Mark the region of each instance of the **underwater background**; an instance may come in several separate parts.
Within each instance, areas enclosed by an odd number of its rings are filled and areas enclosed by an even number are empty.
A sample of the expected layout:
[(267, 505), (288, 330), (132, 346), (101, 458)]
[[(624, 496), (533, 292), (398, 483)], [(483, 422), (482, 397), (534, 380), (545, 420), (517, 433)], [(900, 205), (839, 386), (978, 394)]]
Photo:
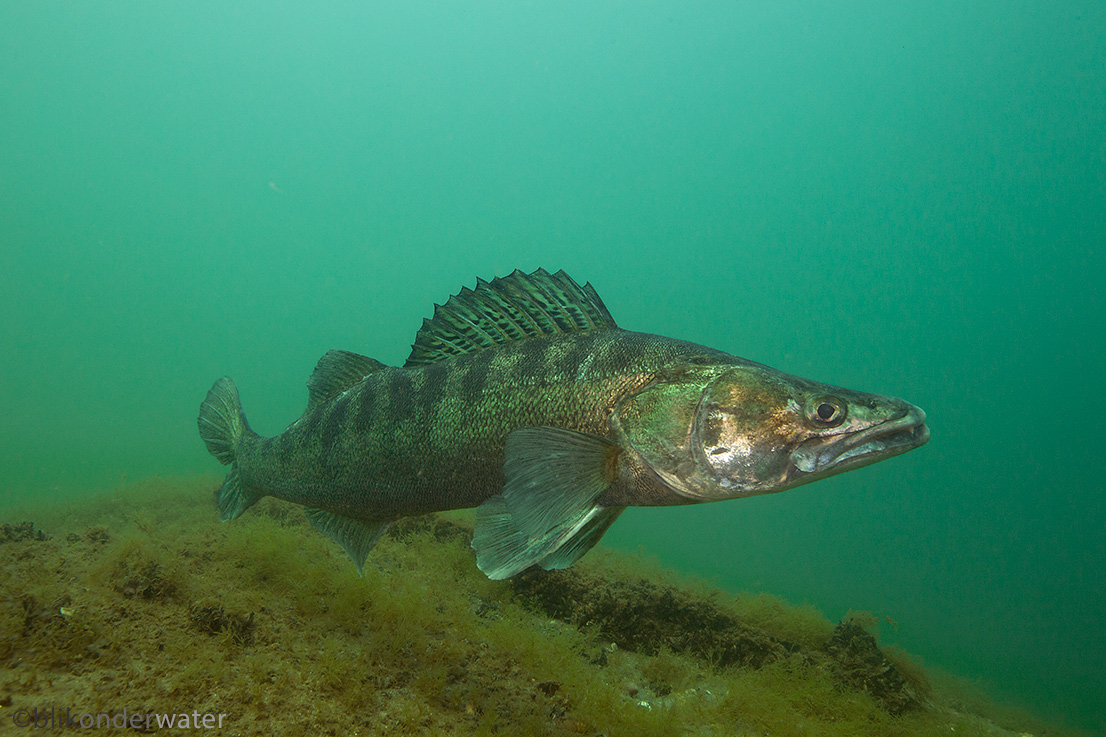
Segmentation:
[(953, 673), (980, 679), (991, 693), (1069, 725), (1106, 732), (1106, 643), (1103, 346), (1106, 207), (1106, 6), (1100, 2), (908, 2), (520, 3), (35, 2), (0, 5), (0, 507), (49, 498), (61, 505), (132, 478), (221, 472), (196, 434), (197, 407), (215, 378), (234, 376), (253, 428), (274, 435), (303, 412), (307, 378), (321, 354), (335, 347), (402, 364), (423, 317), (461, 287), (518, 269), (560, 269), (595, 286), (620, 326), (699, 342), (818, 381), (902, 397), (926, 409), (933, 440), (917, 452), (782, 494), (706, 506), (628, 510), (603, 541), (606, 546), (645, 550), (665, 566), (711, 578), (724, 590), (768, 591), (836, 617), (861, 608), (895, 621), (880, 636)]

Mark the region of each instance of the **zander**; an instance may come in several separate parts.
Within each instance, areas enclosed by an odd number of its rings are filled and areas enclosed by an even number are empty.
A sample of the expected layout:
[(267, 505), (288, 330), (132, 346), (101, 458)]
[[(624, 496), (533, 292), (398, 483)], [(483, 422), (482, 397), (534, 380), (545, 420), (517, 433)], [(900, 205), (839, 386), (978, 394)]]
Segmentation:
[(928, 442), (924, 411), (902, 400), (843, 389), (785, 374), (760, 364), (690, 342), (619, 329), (590, 283), (581, 287), (565, 273), (540, 270), (484, 281), (448, 299), (420, 329), (404, 367), (392, 367), (353, 352), (331, 351), (321, 358), (310, 379), (307, 411), (280, 435), (265, 439), (249, 429), (232, 379), (218, 380), (199, 409), (199, 431), (212, 455), (231, 468), (217, 496), (221, 519), (232, 520), (265, 495), (304, 505), (311, 524), (343, 546), (361, 573), (367, 554), (390, 523), (400, 517), (477, 506), (473, 546), (478, 567), (490, 578), (504, 579), (534, 565), (549, 569), (569, 567), (596, 543), (626, 507), (698, 503), (777, 492), (903, 453)]

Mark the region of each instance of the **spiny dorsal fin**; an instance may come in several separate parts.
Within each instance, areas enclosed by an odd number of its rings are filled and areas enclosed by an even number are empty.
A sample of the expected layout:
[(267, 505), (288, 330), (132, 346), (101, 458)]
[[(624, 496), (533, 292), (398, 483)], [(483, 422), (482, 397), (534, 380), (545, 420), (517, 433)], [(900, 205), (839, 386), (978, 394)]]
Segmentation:
[(476, 289), (464, 288), (442, 305), (436, 305), (433, 318), (424, 320), (405, 367), (424, 365), (498, 344), (545, 335), (586, 331), (618, 327), (590, 283), (580, 286), (562, 270), (552, 275), (541, 268), (530, 274), (515, 270), (510, 276), (493, 279), (490, 283), (478, 278)]
[(339, 395), (362, 380), (367, 375), (386, 366), (372, 358), (346, 351), (330, 350), (319, 361), (307, 383), (309, 394), (308, 410)]

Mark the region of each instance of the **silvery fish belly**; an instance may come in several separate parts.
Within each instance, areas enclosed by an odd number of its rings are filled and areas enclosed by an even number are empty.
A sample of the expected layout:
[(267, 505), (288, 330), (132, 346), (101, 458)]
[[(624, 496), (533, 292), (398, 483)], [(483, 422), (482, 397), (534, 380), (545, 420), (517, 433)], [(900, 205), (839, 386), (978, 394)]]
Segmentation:
[(211, 453), (231, 468), (218, 495), (221, 519), (232, 520), (266, 494), (304, 506), (312, 525), (342, 545), (361, 572), (370, 550), (390, 523), (401, 516), (477, 506), (473, 546), (478, 567), (493, 579), (506, 578), (534, 565), (549, 569), (569, 567), (597, 542), (626, 506), (699, 503), (777, 492), (903, 453), (929, 440), (923, 411), (900, 399), (842, 389), (793, 376), (717, 350), (679, 340), (619, 329), (590, 283), (581, 287), (565, 273), (539, 271), (479, 282), (449, 299), (420, 328), (408, 360), (396, 368), (351, 352), (332, 351), (323, 356), (308, 382), (309, 397), (306, 412), (277, 437), (263, 438), (250, 430), (231, 379), (217, 381), (200, 408), (199, 431)]

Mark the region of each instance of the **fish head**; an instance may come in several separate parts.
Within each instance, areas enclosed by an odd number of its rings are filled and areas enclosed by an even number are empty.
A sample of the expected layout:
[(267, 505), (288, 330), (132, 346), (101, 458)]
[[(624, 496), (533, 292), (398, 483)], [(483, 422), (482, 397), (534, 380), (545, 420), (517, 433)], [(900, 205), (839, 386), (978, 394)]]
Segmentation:
[(900, 399), (840, 388), (792, 376), (752, 362), (725, 367), (694, 368), (649, 386), (619, 408), (619, 423), (630, 449), (674, 492), (693, 501), (709, 501), (773, 493), (870, 464), (916, 448), (929, 440), (924, 411)]

